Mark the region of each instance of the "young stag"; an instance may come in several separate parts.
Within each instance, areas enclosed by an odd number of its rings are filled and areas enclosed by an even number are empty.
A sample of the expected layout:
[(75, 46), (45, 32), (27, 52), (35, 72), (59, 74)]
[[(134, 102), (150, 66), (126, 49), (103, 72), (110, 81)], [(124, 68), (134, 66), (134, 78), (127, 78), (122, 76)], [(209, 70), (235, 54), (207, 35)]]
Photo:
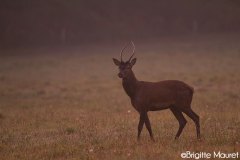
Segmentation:
[(138, 81), (134, 74), (132, 70), (133, 65), (136, 63), (136, 58), (132, 59), (134, 55), (135, 47), (132, 41), (131, 43), (133, 47), (133, 51), (131, 56), (128, 61), (124, 62), (122, 59), (122, 54), (127, 45), (123, 48), (120, 54), (121, 61), (114, 58), (113, 59), (114, 64), (118, 66), (120, 71), (118, 74), (119, 78), (122, 78), (122, 84), (124, 89), (126, 93), (131, 99), (131, 103), (135, 109), (139, 112), (140, 116), (138, 127), (138, 141), (144, 124), (144, 122), (152, 140), (154, 141), (154, 139), (148, 114), (147, 115), (148, 111), (157, 111), (165, 109), (170, 109), (173, 114), (179, 122), (179, 128), (175, 137), (176, 139), (181, 135), (182, 131), (185, 126), (187, 122), (183, 114), (184, 112), (188, 116), (194, 121), (196, 128), (197, 138), (200, 138), (200, 131), (199, 116), (191, 109), (191, 105), (194, 89), (185, 83), (177, 80), (168, 80), (157, 82), (152, 82)]

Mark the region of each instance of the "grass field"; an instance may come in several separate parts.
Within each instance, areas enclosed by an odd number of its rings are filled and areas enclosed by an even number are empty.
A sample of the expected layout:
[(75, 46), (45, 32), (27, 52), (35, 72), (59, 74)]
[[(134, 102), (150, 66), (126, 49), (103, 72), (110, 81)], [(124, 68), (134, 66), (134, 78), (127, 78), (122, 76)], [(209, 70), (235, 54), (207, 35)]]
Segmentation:
[(164, 39), (150, 43), (135, 42), (137, 49), (136, 53), (137, 63), (133, 69), (138, 80), (155, 81), (170, 79), (176, 79), (184, 81), (194, 87), (195, 91), (192, 106), (193, 110), (200, 115), (202, 141), (197, 141), (194, 123), (186, 116), (188, 122), (179, 140), (173, 141), (178, 128), (178, 122), (169, 110), (149, 113), (156, 142), (151, 142), (145, 127), (142, 131), (141, 142), (137, 142), (137, 128), (139, 116), (132, 106), (121, 85), (121, 81), (117, 76), (118, 70), (112, 61), (112, 57), (118, 58), (123, 43), (117, 43), (113, 45), (91, 45), (65, 49), (35, 49), (1, 50), (0, 63), (0, 159), (32, 160), (39, 159), (96, 159), (115, 160), (129, 159), (134, 160), (181, 159), (180, 154), (187, 151), (198, 152), (211, 152), (215, 151), (230, 152), (240, 151), (240, 51), (240, 38), (234, 37), (209, 36), (200, 38), (186, 38)]

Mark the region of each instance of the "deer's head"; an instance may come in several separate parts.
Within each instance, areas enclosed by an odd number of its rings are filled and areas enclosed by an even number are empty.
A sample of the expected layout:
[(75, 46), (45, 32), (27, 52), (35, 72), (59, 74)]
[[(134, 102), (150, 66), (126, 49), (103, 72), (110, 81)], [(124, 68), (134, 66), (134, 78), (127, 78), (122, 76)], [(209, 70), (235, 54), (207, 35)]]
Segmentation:
[[(129, 76), (131, 73), (132, 75), (132, 68), (133, 66), (136, 62), (136, 58), (133, 58), (132, 60), (133, 55), (134, 57), (135, 48), (134, 43), (131, 41), (132, 42), (126, 45), (125, 46), (122, 50), (120, 54), (121, 59), (120, 61), (114, 58), (113, 59), (114, 64), (119, 67), (119, 72), (118, 74), (119, 78), (125, 78)], [(130, 60), (128, 60), (124, 62), (122, 59), (122, 54), (125, 49), (129, 44), (132, 44), (133, 48), (133, 50), (132, 54), (129, 59)]]

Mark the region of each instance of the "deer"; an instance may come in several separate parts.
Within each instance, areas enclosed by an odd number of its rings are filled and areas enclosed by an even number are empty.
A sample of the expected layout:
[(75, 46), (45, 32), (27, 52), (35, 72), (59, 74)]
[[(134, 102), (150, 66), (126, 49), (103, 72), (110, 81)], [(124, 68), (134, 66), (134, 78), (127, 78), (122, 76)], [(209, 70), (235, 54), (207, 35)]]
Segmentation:
[[(138, 126), (138, 131), (137, 140), (140, 141), (140, 135), (144, 125), (145, 124), (150, 136), (151, 140), (155, 141), (154, 137), (152, 132), (151, 125), (148, 115), (148, 111), (158, 111), (166, 109), (170, 109), (173, 114), (179, 123), (179, 127), (174, 139), (178, 139), (182, 132), (187, 122), (183, 114), (185, 114), (192, 119), (195, 124), (196, 130), (197, 139), (200, 139), (200, 121), (199, 117), (191, 108), (191, 104), (194, 92), (194, 88), (184, 82), (177, 80), (165, 80), (157, 82), (140, 81), (136, 78), (132, 68), (135, 64), (137, 59), (133, 57), (135, 53), (135, 44), (131, 41), (121, 50), (120, 55), (120, 60), (113, 58), (113, 63), (117, 66), (119, 70), (118, 77), (122, 79), (122, 84), (123, 88), (126, 93), (130, 98), (132, 106), (136, 109), (140, 116)], [(133, 49), (132, 53), (130, 57), (127, 61), (123, 61), (122, 55), (124, 51), (131, 43)]]

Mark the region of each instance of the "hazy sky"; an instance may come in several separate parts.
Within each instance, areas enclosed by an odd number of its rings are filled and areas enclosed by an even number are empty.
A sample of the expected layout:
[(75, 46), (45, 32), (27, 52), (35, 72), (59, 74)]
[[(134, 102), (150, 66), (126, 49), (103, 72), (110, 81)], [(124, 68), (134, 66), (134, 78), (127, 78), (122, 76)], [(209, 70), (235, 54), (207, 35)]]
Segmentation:
[(75, 1), (59, 0), (40, 1), (34, 0), (2, 0), (0, 7), (0, 18), (1, 22), (0, 29), (0, 42), (4, 45), (19, 45), (24, 44), (28, 45), (45, 44), (72, 44), (85, 41), (86, 42), (91, 41), (114, 40), (129, 37), (139, 38), (146, 37), (157, 37), (163, 35), (202, 34), (200, 33), (223, 32), (234, 32), (240, 30), (240, 1), (236, 0), (172, 0), (160, 0), (156, 1), (136, 0), (131, 1), (123, 0), (104, 0), (100, 1), (88, 0)]

